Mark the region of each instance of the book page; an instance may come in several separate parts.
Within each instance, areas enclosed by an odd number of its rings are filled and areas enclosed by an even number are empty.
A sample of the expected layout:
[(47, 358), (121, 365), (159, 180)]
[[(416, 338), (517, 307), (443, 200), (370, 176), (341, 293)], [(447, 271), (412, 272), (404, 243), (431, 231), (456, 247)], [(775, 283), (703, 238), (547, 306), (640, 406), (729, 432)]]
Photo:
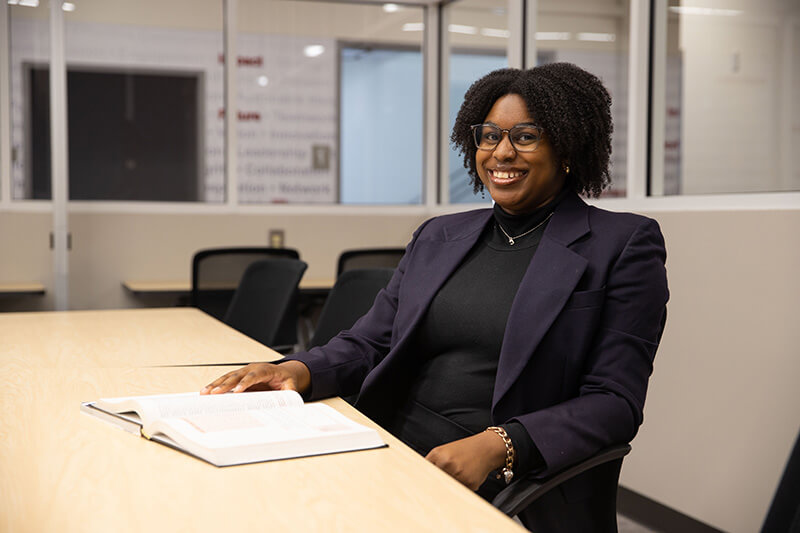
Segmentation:
[(154, 429), (163, 431), (174, 438), (177, 432), (172, 429), (207, 448), (231, 448), (255, 443), (284, 442), (374, 431), (349, 419), (332, 408), (322, 404), (310, 404), (304, 406), (279, 409), (253, 410), (230, 412), (190, 414), (161, 420), (154, 425)]
[(232, 413), (288, 407), (303, 407), (302, 397), (295, 391), (285, 390), (283, 391), (268, 391), (220, 394), (216, 395), (201, 395), (197, 393), (191, 393), (158, 399), (156, 403), (158, 410), (158, 418), (171, 418), (205, 414), (205, 415), (224, 414), (228, 415)]
[(193, 429), (206, 436), (214, 434), (225, 433), (224, 440), (235, 439), (235, 432), (264, 432), (268, 440), (284, 440), (357, 430), (361, 427), (326, 405), (314, 405), (274, 410), (252, 411), (242, 411), (234, 413), (206, 413), (178, 417), (184, 422), (190, 425)]
[(197, 392), (176, 394), (102, 399), (97, 402), (98, 407), (115, 412), (137, 411), (146, 425), (160, 418), (170, 418), (203, 414), (220, 414), (295, 406), (303, 406), (303, 401), (299, 393), (289, 390), (283, 391), (266, 391), (209, 395), (201, 395)]

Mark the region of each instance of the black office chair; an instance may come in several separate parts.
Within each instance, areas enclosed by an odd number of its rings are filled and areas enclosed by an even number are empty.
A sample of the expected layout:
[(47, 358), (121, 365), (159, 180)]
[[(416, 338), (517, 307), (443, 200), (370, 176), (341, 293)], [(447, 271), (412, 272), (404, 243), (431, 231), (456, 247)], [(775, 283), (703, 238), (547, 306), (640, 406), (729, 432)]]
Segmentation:
[[(224, 318), (224, 322), (252, 338), (279, 351), (289, 351), (296, 342), (296, 296), (298, 283), (307, 267), (306, 263), (297, 259), (268, 259), (251, 263), (247, 268), (235, 293)], [(293, 317), (294, 323), (291, 332), (284, 324), (287, 316)]]
[[(512, 518), (546, 494), (566, 481), (595, 467), (615, 468), (617, 483), (623, 457), (632, 450), (629, 444), (608, 447), (589, 458), (552, 475), (546, 478), (537, 478), (533, 475), (529, 474), (514, 481), (507, 486), (493, 499), (492, 504), (501, 511)], [(614, 509), (608, 509), (609, 516), (616, 520), (616, 506), (614, 502)], [(616, 503), (616, 496), (612, 499)], [(618, 464), (610, 464), (614, 462)]]
[[(272, 258), (277, 259), (299, 259), (298, 250), (288, 248), (252, 247), (230, 247), (199, 250), (192, 258), (192, 288), (190, 301), (191, 305), (218, 319), (223, 321), (234, 294), (247, 267), (255, 261)], [(289, 309), (280, 326), (280, 336), (281, 344), (295, 344), (297, 340), (296, 299)]]
[(370, 309), (378, 292), (387, 285), (393, 274), (393, 268), (380, 268), (378, 269), (362, 269), (348, 270), (339, 276), (329, 294), (321, 311), (317, 325), (308, 347), (324, 345), (341, 331), (349, 328)]
[(788, 458), (779, 484), (776, 490), (766, 517), (762, 526), (761, 533), (781, 532), (794, 533), (800, 533), (800, 483), (800, 431)]
[(295, 249), (281, 248), (255, 247), (223, 248), (207, 249), (196, 252), (192, 260), (192, 278), (191, 305), (198, 308), (220, 320), (223, 320), (231, 300), (247, 267), (252, 263), (259, 260), (272, 258), (293, 259), (299, 259), (299, 254)]
[(342, 275), (345, 271), (357, 269), (386, 268), (395, 268), (405, 252), (405, 248), (375, 248), (373, 249), (355, 249), (343, 251), (338, 258), (337, 271), (337, 278)]

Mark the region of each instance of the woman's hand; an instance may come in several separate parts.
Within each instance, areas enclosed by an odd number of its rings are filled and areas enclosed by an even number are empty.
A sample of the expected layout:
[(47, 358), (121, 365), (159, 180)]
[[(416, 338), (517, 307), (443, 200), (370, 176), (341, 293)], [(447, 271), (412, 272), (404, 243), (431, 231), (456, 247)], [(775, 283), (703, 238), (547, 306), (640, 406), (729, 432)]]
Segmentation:
[(472, 490), (477, 490), (486, 479), (490, 472), (505, 465), (506, 450), (504, 442), (496, 433), (489, 431), (484, 431), (475, 435), (439, 446), (431, 450), (426, 457), (426, 459)]
[(250, 390), (294, 390), (301, 393), (305, 392), (310, 386), (310, 372), (304, 363), (297, 361), (288, 361), (278, 365), (270, 363), (252, 363), (244, 367), (226, 374), (215, 380), (199, 392), (203, 394), (217, 394), (231, 391), (235, 393)]

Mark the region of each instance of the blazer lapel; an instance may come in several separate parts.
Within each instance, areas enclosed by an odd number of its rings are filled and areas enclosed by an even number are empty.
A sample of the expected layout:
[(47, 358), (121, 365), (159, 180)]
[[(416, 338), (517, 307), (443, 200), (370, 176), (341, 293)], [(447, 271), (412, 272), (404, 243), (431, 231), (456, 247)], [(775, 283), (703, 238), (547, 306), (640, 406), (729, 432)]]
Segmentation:
[(544, 336), (564, 306), (587, 267), (588, 260), (567, 248), (570, 244), (590, 231), (588, 220), (588, 206), (574, 193), (562, 200), (547, 227), (537, 250), (523, 278), (511, 308), (504, 336), (499, 362), (492, 403), (493, 408), (509, 389), (532, 356)]
[(429, 306), (433, 298), (445, 282), (458, 267), (475, 244), (486, 224), (492, 215), (492, 209), (485, 209), (477, 212), (476, 216), (470, 218), (464, 223), (458, 226), (444, 228), (441, 238), (428, 238), (423, 241), (418, 241), (415, 246), (414, 257), (415, 272), (412, 285), (407, 288), (411, 296), (401, 314), (397, 317), (402, 335), (393, 351), (400, 352), (410, 333), (414, 330)]

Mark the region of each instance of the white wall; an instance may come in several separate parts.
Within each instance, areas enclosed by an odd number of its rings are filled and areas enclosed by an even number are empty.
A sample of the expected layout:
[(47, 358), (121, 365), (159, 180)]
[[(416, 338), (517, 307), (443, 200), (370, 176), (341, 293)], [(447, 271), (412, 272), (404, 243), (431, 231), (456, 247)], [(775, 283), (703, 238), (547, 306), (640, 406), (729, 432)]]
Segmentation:
[(668, 250), (667, 267), (671, 295), (666, 330), (656, 358), (642, 429), (632, 445), (633, 453), (625, 460), (621, 481), (624, 486), (730, 533), (759, 531), (800, 426), (800, 358), (797, 304), (800, 300), (800, 254), (796, 232), (800, 225), (800, 210), (775, 210), (651, 213), (662, 225)]
[(53, 216), (49, 213), (12, 213), (0, 211), (0, 283), (38, 282), (43, 284), (48, 292), (43, 296), (26, 296), (22, 297), (0, 296), (0, 312), (15, 311), (44, 311), (53, 309), (53, 258), (49, 243)]

